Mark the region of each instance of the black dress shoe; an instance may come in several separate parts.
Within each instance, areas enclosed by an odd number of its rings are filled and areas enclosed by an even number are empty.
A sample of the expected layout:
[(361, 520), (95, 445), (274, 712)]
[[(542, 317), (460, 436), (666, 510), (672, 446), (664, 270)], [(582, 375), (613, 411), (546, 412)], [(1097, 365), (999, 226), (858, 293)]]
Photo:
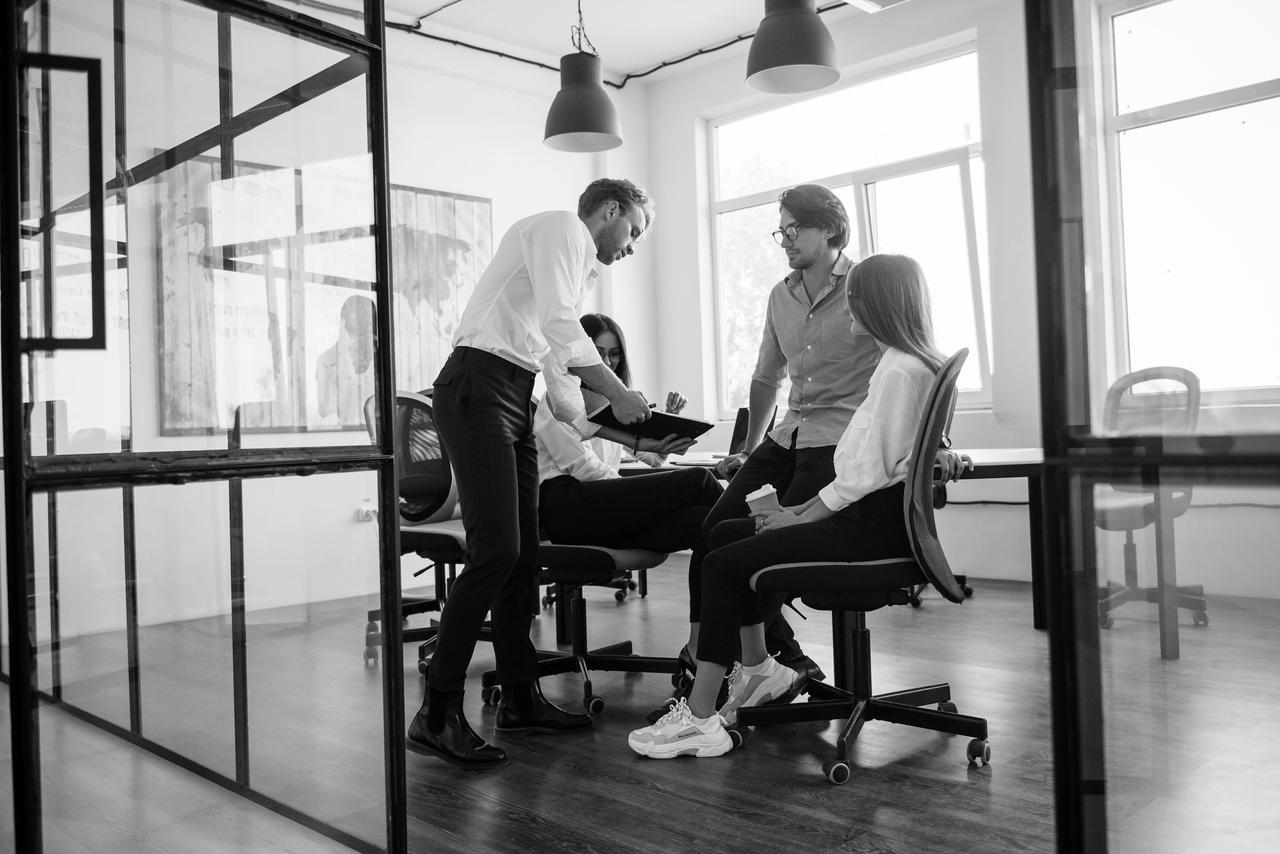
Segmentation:
[(826, 678), (825, 674), (817, 663), (810, 657), (801, 653), (800, 655), (788, 658), (780, 656), (775, 657), (777, 661), (804, 676), (808, 681), (819, 682), (824, 682)]
[[(408, 729), (407, 747), (415, 752), (430, 756), (434, 756), (461, 767), (478, 769), (499, 766), (508, 760), (504, 751), (489, 744), (471, 728), (461, 711), (462, 692), (449, 692), (444, 727), (439, 733), (432, 733), (427, 726), (427, 708), (425, 703), (415, 716)], [(437, 698), (443, 695), (432, 692)]]
[(543, 696), (539, 683), (536, 679), (529, 683), (511, 686), (503, 686), (501, 703), (497, 712), (495, 730), (503, 732), (533, 732), (551, 734), (592, 726), (591, 717), (586, 714), (569, 712), (553, 704)]

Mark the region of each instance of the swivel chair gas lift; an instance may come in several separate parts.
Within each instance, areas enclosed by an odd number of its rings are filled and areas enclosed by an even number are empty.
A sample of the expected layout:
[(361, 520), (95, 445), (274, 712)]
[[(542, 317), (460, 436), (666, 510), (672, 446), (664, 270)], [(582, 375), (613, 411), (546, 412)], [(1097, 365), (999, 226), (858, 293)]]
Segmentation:
[[(396, 393), (395, 422), (393, 426), (395, 466), (400, 495), (400, 554), (416, 553), (431, 562), (414, 573), (415, 578), (430, 569), (434, 570), (434, 597), (406, 597), (402, 599), (402, 615), (406, 620), (410, 615), (440, 610), (445, 600), (448, 586), (465, 560), (465, 535), (461, 520), (456, 518), (457, 496), (447, 453), (438, 436), (429, 398), (417, 393), (400, 392)], [(437, 632), (436, 626), (406, 628), (402, 635), (404, 642), (418, 642), (418, 670), (424, 674)], [(380, 609), (370, 609), (366, 626), (364, 655), (367, 666), (376, 663), (382, 641)], [(377, 441), (376, 401), (371, 397), (365, 404), (366, 425), (372, 440)]]
[[(1201, 585), (1177, 586), (1173, 530), (1171, 520), (1184, 514), (1191, 504), (1192, 485), (1158, 482), (1154, 485), (1115, 483), (1098, 487), (1094, 497), (1095, 524), (1103, 530), (1124, 532), (1123, 560), (1124, 578), (1122, 585), (1109, 581), (1099, 594), (1098, 616), (1101, 629), (1113, 628), (1112, 612), (1127, 601), (1140, 601), (1158, 603), (1161, 658), (1170, 660), (1179, 658), (1177, 608), (1192, 610), (1195, 626), (1208, 626), (1209, 620), (1204, 589)], [(1109, 388), (1104, 404), (1103, 423), (1107, 435), (1161, 435), (1193, 433), (1197, 425), (1201, 389), (1196, 374), (1180, 367), (1161, 366), (1136, 371), (1121, 377)], [(1140, 588), (1137, 578), (1137, 553), (1133, 531), (1154, 525), (1156, 534), (1156, 588)]]
[[(908, 604), (913, 586), (928, 581), (950, 602), (963, 603), (965, 596), (948, 564), (937, 538), (933, 508), (934, 456), (950, 412), (959, 369), (968, 351), (963, 349), (945, 363), (934, 380), (915, 443), (904, 495), (904, 513), (912, 552), (897, 558), (859, 562), (778, 564), (758, 571), (751, 580), (752, 588), (761, 593), (798, 595), (808, 607), (832, 612), (836, 683), (809, 682), (809, 702), (739, 709), (737, 726), (729, 734), (740, 744), (747, 726), (848, 718), (836, 742), (836, 756), (824, 763), (823, 772), (832, 783), (843, 784), (851, 777), (848, 751), (866, 721), (879, 720), (972, 737), (967, 748), (968, 761), (979, 764), (990, 762), (987, 720), (957, 713), (948, 683), (872, 696), (870, 643), (865, 614), (884, 606)], [(921, 707), (936, 704), (936, 710)]]

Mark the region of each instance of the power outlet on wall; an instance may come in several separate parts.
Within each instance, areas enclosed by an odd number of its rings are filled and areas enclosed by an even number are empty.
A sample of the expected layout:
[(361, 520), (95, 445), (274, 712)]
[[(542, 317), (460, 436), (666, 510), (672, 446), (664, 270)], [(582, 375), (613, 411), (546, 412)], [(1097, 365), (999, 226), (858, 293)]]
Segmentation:
[(356, 509), (355, 516), (357, 522), (371, 522), (377, 520), (378, 512), (371, 499), (364, 499), (359, 507)]

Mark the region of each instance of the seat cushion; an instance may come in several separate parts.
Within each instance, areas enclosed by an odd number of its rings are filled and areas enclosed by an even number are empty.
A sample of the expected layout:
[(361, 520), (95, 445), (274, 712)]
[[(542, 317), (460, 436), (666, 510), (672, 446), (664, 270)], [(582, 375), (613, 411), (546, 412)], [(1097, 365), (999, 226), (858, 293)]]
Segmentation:
[(918, 563), (912, 558), (904, 557), (862, 562), (821, 563), (815, 562), (772, 565), (756, 572), (749, 583), (758, 592), (800, 596), (807, 605), (822, 610), (867, 611), (894, 604), (904, 604), (907, 600), (904, 588), (923, 583), (926, 579)]
[(658, 566), (667, 559), (666, 553), (642, 549), (613, 549), (597, 546), (555, 544), (544, 542), (539, 547), (538, 561), (540, 569), (539, 580), (542, 584), (557, 583), (594, 585), (608, 585), (626, 578), (631, 572)]
[(461, 519), (450, 519), (444, 521), (412, 525), (402, 524), (400, 528), (400, 547), (402, 553), (417, 553), (429, 558), (443, 560), (460, 560), (459, 556), (465, 553), (466, 545), (465, 531)]
[[(1105, 530), (1115, 531), (1136, 530), (1153, 524), (1155, 517), (1155, 495), (1147, 491), (1116, 489), (1106, 486), (1099, 488), (1094, 497), (1094, 510), (1096, 526)], [(1170, 514), (1176, 517), (1185, 513), (1190, 503), (1190, 493), (1186, 491), (1173, 491)]]

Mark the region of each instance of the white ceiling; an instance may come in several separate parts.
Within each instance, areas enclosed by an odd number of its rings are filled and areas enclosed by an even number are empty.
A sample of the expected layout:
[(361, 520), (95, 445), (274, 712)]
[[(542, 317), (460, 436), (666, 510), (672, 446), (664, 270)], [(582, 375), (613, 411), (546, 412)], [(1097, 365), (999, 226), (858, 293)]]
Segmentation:
[[(628, 74), (646, 71), (667, 61), (753, 33), (764, 13), (764, 0), (581, 0), (586, 33), (603, 60), (607, 77), (617, 80)], [(569, 29), (578, 23), (578, 0), (385, 0), (387, 22), (410, 24), (423, 14), (422, 31), (467, 42), (557, 66), (559, 56), (574, 51)], [(865, 0), (851, 0), (851, 4), (833, 8), (821, 16), (828, 26), (841, 19), (868, 14), (857, 6), (875, 9), (876, 3)], [(883, 0), (880, 5), (889, 6), (906, 0)], [(819, 9), (832, 5), (832, 0), (820, 0)]]

